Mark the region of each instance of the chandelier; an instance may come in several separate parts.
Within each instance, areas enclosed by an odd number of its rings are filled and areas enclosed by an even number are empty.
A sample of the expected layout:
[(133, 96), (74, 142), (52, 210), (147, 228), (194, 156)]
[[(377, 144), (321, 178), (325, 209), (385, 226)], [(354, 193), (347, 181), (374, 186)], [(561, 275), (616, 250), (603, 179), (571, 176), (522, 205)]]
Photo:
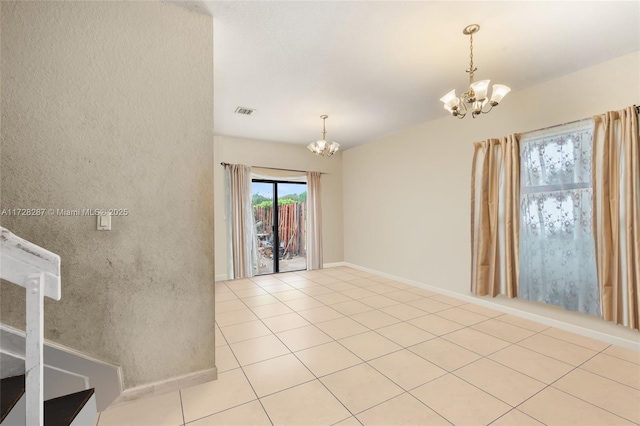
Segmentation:
[(317, 155), (322, 156), (329, 157), (336, 153), (339, 149), (340, 145), (335, 142), (328, 143), (326, 139), (326, 130), (325, 123), (328, 116), (326, 115), (321, 115), (320, 117), (323, 121), (323, 126), (322, 139), (315, 142), (310, 143), (307, 147), (310, 151)]
[[(485, 114), (491, 111), (492, 108), (498, 105), (505, 95), (509, 93), (511, 89), (505, 85), (499, 84), (494, 84), (491, 98), (487, 100), (487, 93), (490, 80), (483, 80), (474, 82), (474, 72), (478, 70), (473, 65), (473, 34), (479, 31), (480, 26), (475, 23), (464, 28), (463, 34), (470, 36), (470, 66), (466, 71), (469, 75), (470, 85), (468, 90), (459, 97), (455, 95), (455, 88), (440, 99), (444, 104), (444, 108), (454, 116), (461, 119), (465, 117), (470, 109), (473, 118), (481, 114)], [(488, 104), (490, 105), (488, 109), (483, 108)]]

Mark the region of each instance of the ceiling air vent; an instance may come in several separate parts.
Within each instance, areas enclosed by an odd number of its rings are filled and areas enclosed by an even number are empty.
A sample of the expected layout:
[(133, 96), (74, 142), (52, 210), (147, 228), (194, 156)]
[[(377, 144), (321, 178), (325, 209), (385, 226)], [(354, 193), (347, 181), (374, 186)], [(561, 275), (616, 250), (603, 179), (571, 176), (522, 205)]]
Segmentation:
[(250, 115), (256, 110), (254, 109), (242, 107), (238, 107), (235, 109), (235, 113), (237, 114), (246, 115)]

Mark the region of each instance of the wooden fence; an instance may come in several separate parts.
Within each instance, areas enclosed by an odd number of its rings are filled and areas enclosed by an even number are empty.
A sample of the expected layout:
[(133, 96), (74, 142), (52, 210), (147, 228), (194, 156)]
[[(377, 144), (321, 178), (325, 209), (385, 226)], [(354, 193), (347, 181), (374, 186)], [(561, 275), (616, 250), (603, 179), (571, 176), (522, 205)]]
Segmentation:
[[(286, 204), (278, 206), (278, 233), (281, 246), (281, 256), (290, 257), (294, 255), (301, 256), (306, 256), (306, 241), (305, 237), (306, 233), (306, 203), (296, 203), (292, 204)], [(272, 232), (271, 228), (273, 221), (273, 207), (262, 207), (254, 206), (254, 218), (257, 225), (256, 229), (257, 235), (266, 235), (270, 240)]]

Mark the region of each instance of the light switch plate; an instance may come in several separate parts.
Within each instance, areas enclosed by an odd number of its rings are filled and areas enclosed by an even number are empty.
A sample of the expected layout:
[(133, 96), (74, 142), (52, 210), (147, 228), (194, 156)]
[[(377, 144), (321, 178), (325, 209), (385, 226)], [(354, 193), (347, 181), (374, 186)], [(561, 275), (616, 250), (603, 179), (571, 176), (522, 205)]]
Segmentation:
[(102, 230), (106, 231), (107, 230), (111, 230), (111, 215), (103, 215), (101, 216), (97, 216), (97, 230)]

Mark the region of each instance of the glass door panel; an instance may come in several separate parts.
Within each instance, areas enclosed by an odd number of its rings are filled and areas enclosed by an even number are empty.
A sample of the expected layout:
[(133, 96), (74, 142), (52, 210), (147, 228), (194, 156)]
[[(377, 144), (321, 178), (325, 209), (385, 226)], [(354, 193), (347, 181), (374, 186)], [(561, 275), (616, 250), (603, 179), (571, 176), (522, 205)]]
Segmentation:
[(274, 191), (274, 183), (260, 182), (253, 181), (252, 184), (252, 204), (256, 229), (257, 265), (253, 265), (257, 275), (274, 273), (274, 244), (276, 239), (274, 233), (274, 211), (273, 207)]
[(306, 270), (306, 203), (307, 187), (306, 183), (287, 183), (277, 182), (278, 206), (278, 230), (280, 253), (278, 265), (278, 272), (285, 272)]

